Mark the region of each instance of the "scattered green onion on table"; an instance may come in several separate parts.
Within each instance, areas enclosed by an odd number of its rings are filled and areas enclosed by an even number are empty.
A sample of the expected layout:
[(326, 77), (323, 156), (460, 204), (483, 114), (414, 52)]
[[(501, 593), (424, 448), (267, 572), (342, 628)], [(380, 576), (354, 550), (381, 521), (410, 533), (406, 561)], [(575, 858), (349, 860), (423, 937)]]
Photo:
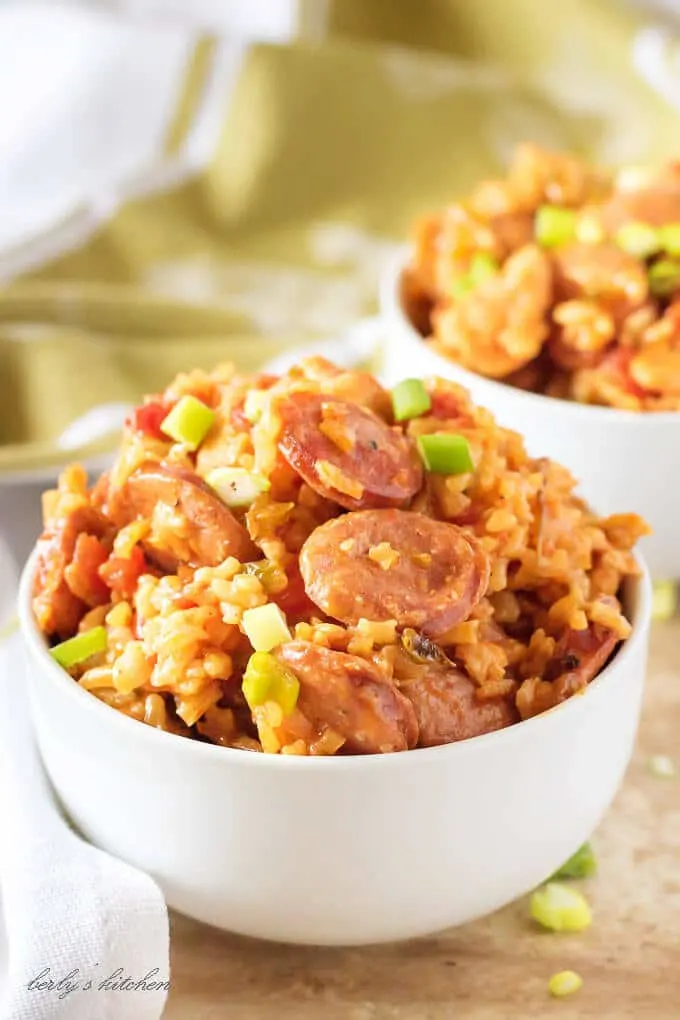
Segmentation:
[(583, 984), (583, 980), (579, 974), (571, 970), (565, 970), (560, 972), (553, 974), (548, 981), (548, 989), (551, 995), (555, 997), (561, 998), (574, 993), (580, 989)]
[(558, 882), (551, 881), (533, 892), (530, 901), (530, 913), (532, 918), (543, 927), (556, 932), (576, 932), (584, 930), (591, 925), (592, 916), (589, 904), (583, 894), (571, 886)]
[(551, 880), (573, 879), (589, 877), (596, 873), (597, 868), (596, 859), (590, 843), (586, 842), (556, 871)]

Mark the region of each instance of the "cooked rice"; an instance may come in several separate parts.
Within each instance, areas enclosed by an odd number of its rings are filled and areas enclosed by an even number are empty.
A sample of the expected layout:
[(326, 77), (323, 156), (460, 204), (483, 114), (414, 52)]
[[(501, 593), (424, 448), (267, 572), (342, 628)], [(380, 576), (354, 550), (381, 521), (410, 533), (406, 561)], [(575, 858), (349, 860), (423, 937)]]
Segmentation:
[[(557, 398), (636, 411), (680, 410), (680, 266), (672, 250), (678, 278), (666, 294), (654, 294), (649, 286), (655, 266), (668, 257), (662, 249), (643, 256), (622, 249), (618, 233), (621, 226), (645, 224), (657, 227), (680, 224), (680, 164), (673, 163), (656, 173), (650, 171), (632, 181), (605, 173), (570, 155), (547, 152), (530, 143), (518, 147), (505, 179), (481, 182), (465, 198), (417, 224), (413, 259), (405, 280), (404, 299), (412, 321), (435, 351), (476, 373)], [(574, 231), (555, 247), (542, 247), (536, 229), (536, 212), (547, 204), (575, 212)], [(495, 258), (499, 270), (471, 288), (466, 281), (474, 259), (481, 254)], [(618, 216), (615, 230), (611, 220), (623, 196), (635, 195), (629, 218)]]
[[(250, 712), (241, 692), (243, 672), (252, 650), (242, 628), (243, 611), (277, 600), (285, 610), (295, 640), (354, 655), (380, 668), (387, 683), (399, 686), (421, 667), (403, 650), (408, 647), (397, 621), (361, 619), (351, 627), (328, 617), (304, 596), (297, 568), (299, 551), (310, 534), (341, 508), (309, 487), (279, 454), (274, 396), (301, 390), (362, 397), (391, 423), (389, 396), (367, 375), (341, 371), (319, 359), (311, 359), (278, 380), (241, 378), (223, 365), (211, 374), (195, 372), (176, 380), (163, 395), (147, 402), (169, 403), (181, 393), (194, 392), (216, 409), (216, 422), (198, 454), (181, 453), (183, 467), (202, 476), (217, 464), (259, 470), (272, 484), (241, 516), (260, 552), (247, 564), (230, 555), (216, 566), (189, 565), (192, 525), (179, 506), (157, 505), (152, 516), (117, 528), (108, 517), (107, 496), (143, 462), (169, 458), (177, 447), (131, 421), (124, 431), (120, 452), (110, 474), (88, 491), (83, 469), (73, 466), (62, 473), (57, 490), (44, 496), (45, 529), (34, 606), (38, 623), (52, 641), (103, 623), (108, 633), (108, 650), (71, 669), (75, 682), (112, 707), (146, 724), (227, 747), (300, 755), (341, 753), (346, 740), (330, 723), (312, 728), (299, 709), (282, 725), (280, 706), (269, 701)], [(440, 520), (449, 521), (477, 539), (490, 559), (488, 591), (468, 615), (439, 638), (433, 656), (443, 654), (474, 681), (480, 702), (503, 698), (525, 718), (551, 707), (573, 691), (550, 680), (559, 649), (580, 633), (628, 638), (631, 627), (617, 599), (625, 579), (639, 574), (632, 547), (647, 528), (636, 515), (623, 513), (599, 519), (574, 492), (574, 481), (567, 470), (551, 461), (528, 458), (520, 435), (499, 427), (488, 411), (474, 406), (463, 388), (439, 378), (427, 381), (433, 410), (402, 425), (408, 437), (449, 431), (467, 438), (476, 469), (468, 475), (427, 475), (410, 508)], [(252, 385), (269, 395), (259, 420), (252, 425), (239, 412)], [(82, 561), (72, 559), (76, 535), (95, 535), (102, 554)], [(404, 554), (384, 541), (368, 554), (388, 573)], [(148, 549), (169, 551), (185, 561), (171, 571), (155, 562)], [(77, 606), (67, 633), (55, 625), (56, 611)], [(560, 185), (572, 195), (581, 179), (573, 168)], [(74, 596), (92, 590), (97, 594), (90, 605)]]

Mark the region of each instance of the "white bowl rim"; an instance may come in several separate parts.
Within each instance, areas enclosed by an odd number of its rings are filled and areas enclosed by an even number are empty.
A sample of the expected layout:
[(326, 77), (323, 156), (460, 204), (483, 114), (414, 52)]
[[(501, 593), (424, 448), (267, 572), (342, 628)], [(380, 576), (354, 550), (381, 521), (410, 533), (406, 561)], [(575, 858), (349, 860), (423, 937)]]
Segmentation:
[[(537, 411), (552, 412), (557, 404), (564, 412), (582, 418), (584, 423), (635, 424), (637, 428), (650, 428), (664, 423), (680, 428), (680, 411), (655, 411), (643, 412), (598, 405), (589, 405), (520, 389), (471, 371), (433, 349), (429, 349), (432, 355), (451, 365), (456, 373), (456, 381), (470, 389), (481, 384), (488, 388), (491, 394), (496, 393), (504, 400), (516, 399), (534, 407)], [(425, 340), (412, 323), (404, 308), (401, 297), (401, 285), (404, 274), (409, 264), (413, 250), (411, 244), (402, 246), (386, 264), (380, 283), (380, 311), (384, 319), (399, 320), (402, 328), (411, 333), (413, 339), (424, 346)]]
[(635, 609), (632, 615), (632, 632), (610, 662), (582, 692), (543, 713), (500, 730), (464, 740), (430, 748), (417, 748), (404, 752), (334, 756), (306, 756), (265, 754), (224, 747), (184, 737), (144, 724), (107, 705), (78, 684), (51, 657), (32, 613), (32, 590), (38, 550), (34, 550), (23, 569), (18, 594), (18, 611), (21, 633), (31, 655), (29, 669), (34, 661), (42, 666), (67, 698), (72, 700), (74, 713), (81, 709), (90, 712), (93, 723), (118, 728), (121, 741), (135, 739), (161, 751), (194, 756), (214, 764), (281, 769), (327, 769), (338, 772), (355, 770), (405, 767), (445, 761), (446, 757), (454, 759), (491, 750), (492, 743), (498, 745), (528, 738), (534, 729), (551, 724), (551, 719), (571, 713), (576, 724), (578, 712), (586, 710), (591, 698), (608, 689), (616, 682), (616, 676), (626, 665), (645, 638), (651, 618), (652, 590), (649, 573), (641, 556), (636, 556), (642, 574), (633, 580)]

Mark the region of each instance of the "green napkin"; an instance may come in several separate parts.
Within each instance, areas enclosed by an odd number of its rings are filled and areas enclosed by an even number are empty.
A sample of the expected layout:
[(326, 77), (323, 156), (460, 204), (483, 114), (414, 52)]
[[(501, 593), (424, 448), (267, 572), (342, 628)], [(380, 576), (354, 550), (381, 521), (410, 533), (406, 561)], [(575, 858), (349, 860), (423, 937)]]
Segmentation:
[[(225, 101), (221, 133), (214, 157), (203, 171), (187, 178), (166, 172), (163, 186), (127, 201), (108, 221), (58, 253), (0, 289), (0, 477), (20, 470), (55, 467), (66, 459), (55, 439), (69, 423), (94, 405), (133, 401), (161, 387), (179, 370), (230, 360), (249, 370), (288, 347), (336, 334), (374, 309), (379, 270), (392, 247), (407, 236), (414, 218), (445, 203), (480, 176), (499, 171), (518, 141), (530, 139), (548, 146), (571, 148), (609, 164), (663, 159), (672, 154), (678, 114), (645, 80), (655, 41), (641, 19), (614, 3), (565, 0), (549, 9), (530, 0), (489, 0), (483, 4), (440, 0), (336, 0), (329, 4), (330, 37), (320, 45), (252, 46), (243, 56), (229, 101)], [(180, 160), (221, 46), (207, 37), (199, 41), (188, 67), (161, 161), (166, 171)], [(69, 459), (112, 448), (113, 440), (106, 437), (70, 453)], [(664, 59), (672, 64), (672, 46), (663, 42)]]

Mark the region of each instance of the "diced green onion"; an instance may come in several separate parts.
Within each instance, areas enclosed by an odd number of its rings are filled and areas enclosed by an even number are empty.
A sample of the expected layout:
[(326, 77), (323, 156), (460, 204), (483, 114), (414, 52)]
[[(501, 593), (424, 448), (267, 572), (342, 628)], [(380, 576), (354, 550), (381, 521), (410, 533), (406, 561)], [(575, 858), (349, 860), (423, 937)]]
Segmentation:
[(659, 259), (648, 269), (648, 279), (651, 293), (655, 296), (660, 297), (666, 297), (672, 294), (680, 284), (680, 263), (667, 259)]
[(272, 561), (265, 559), (264, 560), (247, 563), (244, 568), (244, 572), (249, 575), (257, 577), (266, 593), (270, 595), (279, 593), (287, 587), (288, 583), (288, 579), (284, 569)]
[(215, 419), (215, 412), (202, 402), (192, 395), (186, 395), (179, 400), (162, 422), (160, 430), (176, 442), (184, 445), (191, 450), (197, 450), (210, 429)]
[(94, 655), (107, 650), (107, 632), (105, 626), (97, 626), (86, 631), (82, 632), (50, 649), (50, 654), (63, 668), (68, 669), (85, 661)]
[(546, 928), (558, 932), (572, 932), (581, 931), (590, 926), (592, 919), (590, 907), (584, 896), (575, 888), (556, 882), (550, 882), (533, 892), (530, 902), (530, 912), (533, 919)]
[(675, 614), (678, 602), (678, 590), (675, 582), (671, 581), (657, 581), (653, 583), (652, 602), (652, 619), (660, 621), (666, 621), (672, 618)]
[(596, 870), (596, 861), (594, 853), (590, 844), (585, 843), (556, 871), (551, 880), (571, 879), (588, 877), (594, 874)]
[(257, 473), (241, 468), (225, 468), (214, 468), (205, 476), (205, 480), (215, 491), (227, 506), (236, 508), (250, 506), (258, 495), (270, 490), (270, 483), (268, 479)]
[(630, 222), (622, 226), (615, 235), (616, 244), (629, 254), (637, 258), (646, 259), (658, 252), (662, 248), (660, 233), (657, 229), (644, 223), (636, 222)]
[(274, 603), (268, 603), (264, 605), (245, 610), (243, 614), (243, 629), (251, 644), (256, 651), (267, 652), (284, 642), (292, 640), (286, 618), (279, 606)]
[(648, 763), (649, 771), (658, 778), (670, 779), (676, 777), (676, 768), (674, 762), (670, 757), (663, 755), (655, 755), (650, 757)]
[(300, 688), (299, 681), (295, 675), (268, 653), (257, 651), (250, 657), (242, 680), (242, 691), (251, 710), (268, 701), (274, 701), (279, 705), (285, 715), (290, 715), (297, 703)]
[(573, 240), (576, 235), (576, 215), (573, 210), (553, 205), (541, 205), (535, 214), (535, 238), (542, 247), (556, 247)]
[(605, 232), (600, 222), (593, 216), (583, 216), (578, 217), (575, 230), (576, 240), (583, 244), (597, 244), (603, 241), (605, 237)]
[(422, 381), (418, 379), (406, 379), (396, 385), (391, 392), (394, 417), (396, 421), (403, 421), (417, 417), (427, 412), (431, 407), (431, 399)]
[(474, 289), (474, 284), (469, 274), (467, 274), (454, 279), (451, 284), (451, 290), (453, 297), (457, 300), (461, 300)]
[(583, 980), (579, 974), (570, 970), (566, 970), (553, 974), (548, 981), (548, 989), (551, 995), (555, 997), (564, 997), (577, 991), (583, 986)]
[(467, 439), (459, 434), (432, 434), (419, 436), (417, 440), (419, 451), (427, 470), (434, 474), (456, 475), (470, 473), (475, 469)]
[(489, 253), (485, 252), (477, 252), (472, 258), (468, 275), (474, 287), (486, 280), (499, 272), (499, 264), (496, 258)]
[(250, 390), (247, 395), (244, 402), (243, 413), (250, 423), (254, 424), (260, 419), (269, 398), (269, 393), (265, 390)]
[(663, 226), (658, 229), (662, 248), (668, 254), (674, 257), (680, 256), (680, 222)]

